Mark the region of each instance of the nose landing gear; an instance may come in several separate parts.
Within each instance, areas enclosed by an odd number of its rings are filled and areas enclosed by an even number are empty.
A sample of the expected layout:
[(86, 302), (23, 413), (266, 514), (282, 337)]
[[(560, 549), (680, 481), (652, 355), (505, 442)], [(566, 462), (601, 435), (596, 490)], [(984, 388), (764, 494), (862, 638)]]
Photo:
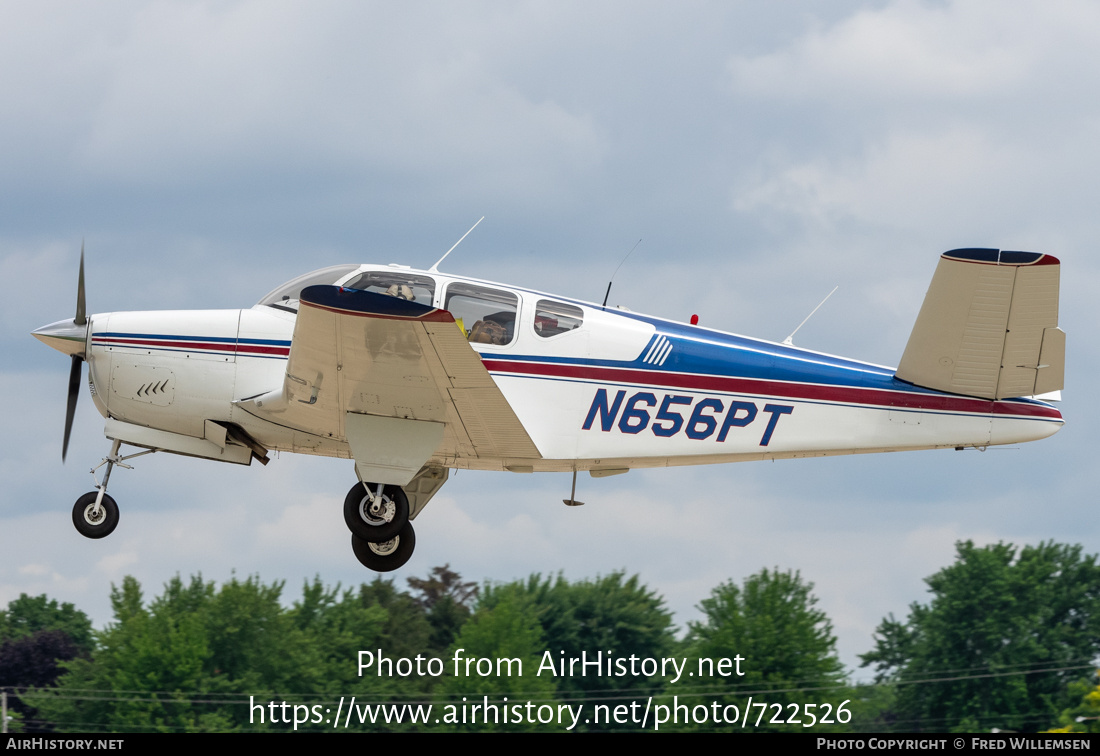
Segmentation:
[[(119, 454), (121, 445), (120, 441), (114, 439), (110, 452), (91, 472), (96, 490), (82, 495), (74, 504), (72, 515), (74, 525), (79, 533), (87, 538), (98, 539), (110, 535), (117, 526), (119, 519), (119, 507), (113, 498), (105, 492), (113, 467), (117, 465), (127, 469), (134, 469), (124, 461), (151, 453), (155, 450), (146, 450), (124, 457)], [(95, 473), (102, 465), (108, 465), (101, 485), (97, 479)]]

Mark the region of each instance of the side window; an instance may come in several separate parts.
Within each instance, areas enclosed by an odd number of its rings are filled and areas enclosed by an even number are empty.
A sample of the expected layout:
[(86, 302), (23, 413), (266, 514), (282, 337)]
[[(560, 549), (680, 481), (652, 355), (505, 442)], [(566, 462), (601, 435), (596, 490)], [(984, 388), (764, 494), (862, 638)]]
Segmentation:
[(369, 271), (343, 284), (347, 288), (368, 291), (398, 297), (429, 306), (432, 305), (435, 288), (435, 281), (427, 276), (389, 271)]
[(583, 312), (579, 307), (549, 300), (538, 300), (536, 307), (534, 321), (534, 330), (537, 336), (548, 338), (574, 330), (580, 327), (583, 321)]
[(515, 337), (515, 326), (518, 307), (518, 296), (510, 292), (462, 283), (453, 283), (448, 286), (444, 308), (450, 312), (471, 343), (481, 343), (502, 346), (512, 343)]

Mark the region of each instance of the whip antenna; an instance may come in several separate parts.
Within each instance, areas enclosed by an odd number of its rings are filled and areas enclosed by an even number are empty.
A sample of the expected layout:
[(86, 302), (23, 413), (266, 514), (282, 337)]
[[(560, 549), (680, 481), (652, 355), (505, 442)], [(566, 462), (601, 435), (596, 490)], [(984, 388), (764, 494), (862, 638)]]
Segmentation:
[(806, 317), (782, 343), (789, 346), (793, 346), (793, 337), (797, 332), (817, 311), (832, 295), (839, 288), (838, 284)]
[(613, 273), (608, 285), (603, 302), (604, 303), (600, 306), (605, 309), (614, 278), (618, 271), (636, 248), (641, 243), (642, 239), (640, 238), (619, 264)]
[(445, 253), (427, 272), (438, 273), (438, 267), (443, 261), (468, 235), (483, 220), (485, 216), (483, 216)]

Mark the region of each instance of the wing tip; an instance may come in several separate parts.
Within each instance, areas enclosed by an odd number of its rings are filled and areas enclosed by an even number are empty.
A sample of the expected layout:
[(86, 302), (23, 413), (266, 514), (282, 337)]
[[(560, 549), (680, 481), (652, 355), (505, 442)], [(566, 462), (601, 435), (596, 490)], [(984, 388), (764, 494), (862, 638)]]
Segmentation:
[(453, 316), (447, 311), (413, 302), (401, 298), (378, 293), (328, 285), (319, 285), (305, 288), (300, 293), (300, 302), (304, 305), (339, 313), (362, 317), (374, 317), (388, 319), (415, 320), (426, 322), (453, 322)]

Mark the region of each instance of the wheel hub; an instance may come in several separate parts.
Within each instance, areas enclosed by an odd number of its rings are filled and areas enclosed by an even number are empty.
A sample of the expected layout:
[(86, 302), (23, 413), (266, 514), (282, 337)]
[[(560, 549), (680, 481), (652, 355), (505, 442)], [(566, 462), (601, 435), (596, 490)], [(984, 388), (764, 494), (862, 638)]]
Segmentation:
[(84, 511), (84, 518), (87, 523), (94, 526), (100, 525), (103, 521), (106, 515), (105, 508), (100, 508), (97, 513), (95, 505), (94, 503), (87, 506)]
[(380, 497), (364, 497), (361, 503), (360, 512), (363, 520), (369, 524), (376, 526), (391, 522), (396, 514), (396, 507), (393, 501), (387, 496)]
[(387, 556), (393, 553), (397, 548), (400, 542), (400, 537), (394, 537), (394, 538), (384, 542), (378, 543), (369, 543), (368, 546), (371, 551), (380, 556)]

